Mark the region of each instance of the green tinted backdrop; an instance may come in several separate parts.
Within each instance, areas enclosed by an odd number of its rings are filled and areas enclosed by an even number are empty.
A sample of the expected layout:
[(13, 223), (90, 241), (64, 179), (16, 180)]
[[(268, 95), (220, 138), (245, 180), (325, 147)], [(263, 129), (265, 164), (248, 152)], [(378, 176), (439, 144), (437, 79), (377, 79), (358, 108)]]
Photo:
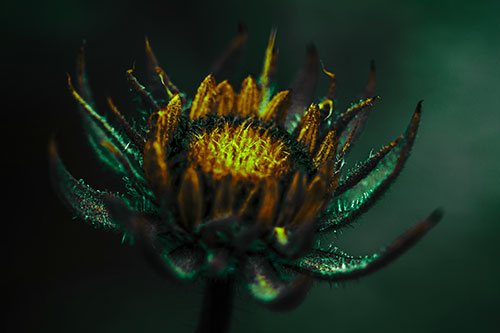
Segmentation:
[[(259, 74), (270, 29), (276, 27), (279, 52), (278, 86), (286, 89), (302, 65), (307, 45), (313, 41), (326, 68), (338, 75), (338, 107), (346, 108), (359, 97), (369, 72), (369, 61), (374, 58), (377, 68), (377, 92), (382, 98), (375, 105), (364, 134), (349, 160), (349, 167), (403, 132), (419, 99), (424, 99), (421, 127), (410, 160), (394, 186), (374, 208), (332, 242), (354, 255), (368, 254), (379, 249), (440, 205), (445, 209), (445, 219), (419, 243), (389, 267), (363, 279), (338, 286), (317, 283), (302, 306), (290, 313), (273, 313), (257, 305), (242, 289), (238, 291), (232, 331), (237, 332), (491, 332), (498, 326), (500, 287), (499, 251), (500, 157), (500, 32), (499, 1), (260, 1), (140, 2), (126, 0), (118, 2), (80, 0), (2, 4), (2, 61), (7, 105), (3, 107), (8, 163), (19, 180), (8, 201), (18, 216), (6, 220), (9, 274), (9, 324), (21, 330), (40, 332), (193, 332), (203, 292), (200, 285), (172, 285), (154, 275), (131, 246), (121, 244), (120, 235), (93, 230), (90, 226), (74, 221), (52, 192), (48, 180), (46, 148), (50, 135), (56, 135), (63, 159), (77, 178), (83, 178), (94, 187), (116, 189), (117, 183), (99, 165), (86, 145), (76, 107), (66, 87), (66, 72), (74, 73), (76, 54), (83, 39), (87, 41), (88, 73), (98, 105), (104, 111), (106, 95), (113, 98), (129, 118), (134, 115), (123, 72), (135, 64), (137, 73), (144, 71), (144, 35), (148, 36), (160, 62), (175, 83), (191, 96), (221, 51), (236, 33), (238, 21), (248, 25), (249, 39), (238, 80), (248, 73)], [(325, 75), (318, 86), (318, 97), (325, 91), (328, 81)]]

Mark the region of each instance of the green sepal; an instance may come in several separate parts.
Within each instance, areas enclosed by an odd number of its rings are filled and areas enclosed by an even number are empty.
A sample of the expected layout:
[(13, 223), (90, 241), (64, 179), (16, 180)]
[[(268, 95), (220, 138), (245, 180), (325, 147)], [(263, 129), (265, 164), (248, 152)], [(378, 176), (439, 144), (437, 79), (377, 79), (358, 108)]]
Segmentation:
[(331, 281), (345, 280), (349, 278), (354, 277), (362, 272), (380, 256), (376, 254), (369, 256), (354, 257), (342, 252), (335, 248), (335, 249), (328, 251), (316, 250), (296, 261), (295, 266), (298, 270), (314, 277)]
[(81, 180), (76, 180), (66, 168), (60, 159), (55, 147), (55, 143), (52, 141), (50, 149), (50, 168), (52, 184), (54, 189), (75, 216), (79, 219), (89, 223), (96, 227), (101, 227), (107, 229), (118, 229), (118, 227), (111, 218), (109, 212), (109, 208), (104, 200), (107, 196), (116, 198), (116, 200), (125, 201), (120, 194), (114, 194), (104, 191), (96, 190), (86, 184)]
[[(347, 225), (355, 218), (359, 216), (366, 211), (382, 196), (399, 174), (403, 167), (408, 157), (414, 141), (420, 119), (421, 103), (419, 103), (405, 134), (393, 148), (359, 181), (353, 183), (352, 187), (333, 197), (324, 213), (321, 214), (317, 228), (318, 232), (329, 231), (334, 231)], [(366, 163), (370, 162), (369, 158)]]

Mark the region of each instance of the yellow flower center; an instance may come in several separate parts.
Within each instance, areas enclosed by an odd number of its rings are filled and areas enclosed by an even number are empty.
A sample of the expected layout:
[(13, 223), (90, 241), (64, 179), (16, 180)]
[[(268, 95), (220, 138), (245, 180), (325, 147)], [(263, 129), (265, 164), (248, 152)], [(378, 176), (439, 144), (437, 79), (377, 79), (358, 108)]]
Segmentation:
[(224, 124), (209, 131), (205, 130), (201, 133), (196, 135), (191, 143), (189, 157), (190, 161), (198, 164), (205, 173), (212, 174), (212, 178), (219, 179), (230, 174), (236, 180), (248, 180), (257, 182), (266, 177), (278, 177), (287, 171), (289, 164), (289, 153), (282, 141), (274, 138), (263, 129), (258, 129), (245, 122), (239, 125)]

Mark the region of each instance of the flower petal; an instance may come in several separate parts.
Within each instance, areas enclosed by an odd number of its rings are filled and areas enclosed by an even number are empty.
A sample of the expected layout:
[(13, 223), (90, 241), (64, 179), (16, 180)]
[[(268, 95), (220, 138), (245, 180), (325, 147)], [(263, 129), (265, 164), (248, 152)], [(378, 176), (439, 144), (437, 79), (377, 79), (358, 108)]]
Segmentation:
[(209, 74), (200, 85), (195, 96), (192, 101), (189, 116), (192, 120), (202, 117), (206, 115), (210, 112), (215, 100), (216, 90), (216, 84), (215, 79), (213, 75)]
[(231, 85), (225, 80), (217, 85), (215, 90), (216, 94), (215, 98), (214, 109), (217, 115), (222, 116), (228, 116), (232, 111), (234, 106), (235, 100), (235, 94), (233, 89)]
[(261, 91), (261, 107), (265, 106), (269, 101), (271, 97), (272, 93), (270, 87), (270, 83), (276, 71), (277, 55), (278, 54), (274, 47), (276, 36), (277, 31), (274, 27), (271, 31), (270, 36), (266, 50), (262, 72), (259, 80)]
[(442, 213), (440, 209), (436, 210), (425, 219), (417, 223), (407, 231), (401, 235), (380, 253), (369, 256), (355, 257), (346, 254), (336, 249), (330, 251), (316, 250), (296, 261), (294, 267), (297, 271), (308, 274), (313, 277), (330, 281), (340, 281), (354, 279), (373, 272), (383, 267), (393, 261), (405, 252), (419, 240), (434, 226), (438, 223), (442, 216)]
[(294, 132), (298, 142), (302, 143), (305, 147), (308, 152), (312, 155), (315, 149), (319, 126), (320, 124), (320, 111), (318, 105), (314, 104), (311, 104), (307, 112), (301, 120)]
[(190, 230), (194, 227), (199, 225), (202, 221), (203, 205), (203, 193), (201, 187), (201, 181), (197, 171), (193, 167), (189, 167), (186, 171), (181, 182), (177, 199), (180, 216), (180, 220), (186, 229)]
[(272, 98), (270, 102), (266, 104), (259, 116), (262, 120), (267, 121), (273, 121), (277, 122), (283, 126), (290, 105), (291, 95), (290, 90), (285, 90), (278, 93)]
[(256, 82), (254, 78), (249, 76), (242, 82), (240, 91), (236, 99), (236, 115), (239, 115), (241, 117), (245, 117), (253, 115), (257, 115), (260, 99), (260, 93)]

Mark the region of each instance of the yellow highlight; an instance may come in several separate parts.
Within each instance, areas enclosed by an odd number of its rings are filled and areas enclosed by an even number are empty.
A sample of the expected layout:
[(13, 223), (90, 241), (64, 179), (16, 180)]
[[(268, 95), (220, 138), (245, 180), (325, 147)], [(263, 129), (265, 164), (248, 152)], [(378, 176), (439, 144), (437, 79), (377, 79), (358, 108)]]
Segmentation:
[(275, 227), (274, 229), (276, 236), (277, 241), (282, 245), (286, 245), (288, 241), (288, 237), (286, 231), (284, 227)]
[(206, 130), (195, 136), (192, 142), (189, 157), (191, 163), (197, 163), (205, 173), (212, 174), (214, 179), (220, 179), (230, 174), (235, 180), (258, 182), (267, 177), (279, 177), (289, 169), (288, 152), (283, 142), (275, 139), (262, 129), (253, 127), (245, 122), (237, 126), (227, 123), (210, 131)]
[(250, 288), (254, 294), (264, 299), (270, 300), (274, 299), (277, 295), (278, 294), (278, 290), (274, 288), (264, 275), (257, 273), (256, 276), (256, 280), (252, 285), (251, 283)]
[(275, 41), (276, 37), (276, 29), (272, 29), (267, 48), (266, 49), (265, 56), (262, 73), (260, 79), (262, 102), (264, 104), (268, 102), (270, 98), (270, 92), (268, 87), (270, 79), (270, 75), (273, 70), (274, 65), (275, 67), (277, 53), (275, 53), (274, 46)]

